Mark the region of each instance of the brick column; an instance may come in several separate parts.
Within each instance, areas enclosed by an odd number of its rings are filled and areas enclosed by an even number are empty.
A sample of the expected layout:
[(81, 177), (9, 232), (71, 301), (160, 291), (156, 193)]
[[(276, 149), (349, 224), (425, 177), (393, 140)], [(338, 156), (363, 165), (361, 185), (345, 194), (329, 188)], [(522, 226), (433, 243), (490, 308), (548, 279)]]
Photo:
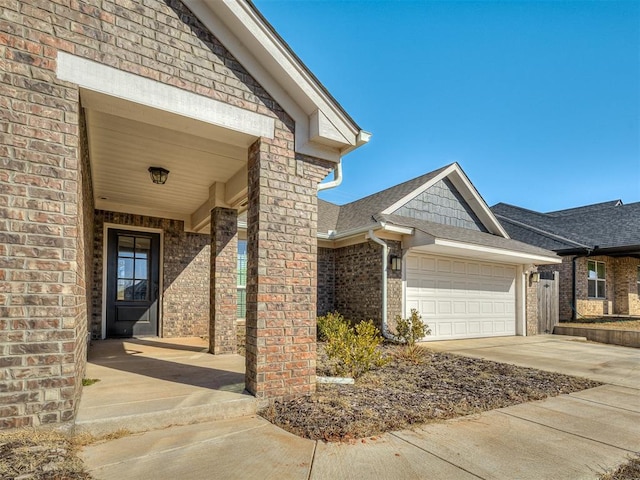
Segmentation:
[(246, 388), (259, 398), (282, 398), (315, 391), (316, 355), (317, 240), (316, 235), (317, 213), (317, 183), (328, 174), (330, 167), (308, 158), (296, 158), (293, 151), (293, 133), (278, 131), (275, 139), (260, 139), (250, 147), (248, 162), (248, 194), (249, 198), (247, 238), (248, 246), (246, 340)]
[(211, 211), (211, 230), (210, 283), (211, 287), (210, 298), (210, 313), (209, 344), (210, 352), (216, 354), (237, 353), (236, 324), (237, 304), (237, 211), (232, 209), (217, 207)]

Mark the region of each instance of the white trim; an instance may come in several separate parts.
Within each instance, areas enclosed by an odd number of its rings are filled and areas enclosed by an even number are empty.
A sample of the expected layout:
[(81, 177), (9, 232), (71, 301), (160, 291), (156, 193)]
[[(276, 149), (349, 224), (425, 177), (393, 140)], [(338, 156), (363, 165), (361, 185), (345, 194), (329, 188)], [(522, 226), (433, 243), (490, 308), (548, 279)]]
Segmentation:
[(450, 240), (435, 238), (433, 244), (441, 246), (467, 250), (490, 254), (501, 255), (507, 255), (513, 257), (521, 258), (524, 263), (542, 263), (559, 264), (563, 262), (560, 257), (550, 257), (522, 252), (478, 245), (462, 242)]
[(159, 282), (158, 309), (158, 336), (163, 337), (163, 324), (162, 320), (163, 304), (163, 286), (164, 230), (160, 229), (117, 224), (105, 222), (103, 227), (102, 290), (101, 327), (101, 339), (106, 339), (106, 323), (107, 277), (108, 230), (111, 229), (132, 231), (154, 233), (160, 233), (159, 258)]
[(275, 138), (275, 122), (273, 118), (247, 110), (162, 83), (63, 52), (58, 52), (56, 73), (59, 79), (74, 83), (85, 89), (161, 110), (221, 127), (255, 137)]
[(211, 32), (215, 32), (216, 36), (253, 77), (295, 121), (295, 148), (296, 152), (336, 162), (345, 154), (368, 141), (370, 134), (359, 129), (301, 63), (248, 2), (241, 0), (182, 0), (185, 4)]
[(381, 212), (384, 215), (391, 214), (414, 198), (448, 176), (456, 188), (482, 222), (485, 227), (492, 233), (506, 238), (510, 238), (506, 231), (493, 214), (484, 200), (480, 195), (468, 178), (462, 169), (457, 163), (453, 163), (446, 168), (440, 173), (394, 203)]

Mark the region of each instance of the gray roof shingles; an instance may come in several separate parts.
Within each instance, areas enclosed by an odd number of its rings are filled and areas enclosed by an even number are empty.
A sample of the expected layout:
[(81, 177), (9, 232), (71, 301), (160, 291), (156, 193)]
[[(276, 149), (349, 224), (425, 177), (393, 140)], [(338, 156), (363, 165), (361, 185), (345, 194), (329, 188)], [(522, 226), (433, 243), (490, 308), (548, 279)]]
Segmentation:
[(525, 242), (551, 249), (557, 252), (585, 247), (591, 249), (597, 247), (601, 249), (635, 247), (640, 246), (640, 202), (628, 204), (616, 200), (614, 201), (546, 213), (541, 213), (502, 203), (493, 206), (492, 210), (512, 237)]
[(451, 165), (447, 165), (441, 168), (358, 200), (341, 206), (319, 199), (318, 204), (318, 233), (327, 233), (331, 230), (342, 233), (355, 229), (373, 226), (380, 221), (385, 221), (392, 224), (414, 228), (436, 237), (466, 242), (473, 244), (498, 248), (545, 256), (552, 256), (552, 252), (529, 244), (491, 234), (468, 229), (415, 219), (398, 215), (382, 215), (381, 212), (411, 193), (427, 182), (435, 177)]

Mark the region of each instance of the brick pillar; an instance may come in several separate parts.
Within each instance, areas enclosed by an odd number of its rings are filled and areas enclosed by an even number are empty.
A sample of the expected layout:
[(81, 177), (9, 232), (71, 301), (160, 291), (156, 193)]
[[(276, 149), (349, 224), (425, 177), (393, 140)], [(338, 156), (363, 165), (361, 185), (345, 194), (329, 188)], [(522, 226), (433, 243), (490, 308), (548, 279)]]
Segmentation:
[(216, 354), (237, 353), (236, 324), (237, 304), (237, 210), (217, 207), (211, 211), (211, 230), (210, 283), (211, 287), (210, 300), (210, 313), (209, 344), (210, 352)]
[(248, 162), (248, 193), (249, 197), (247, 239), (248, 245), (246, 339), (246, 388), (259, 398), (282, 398), (315, 390), (316, 354), (317, 240), (316, 235), (317, 211), (317, 183), (330, 171), (327, 166), (320, 165), (313, 159), (296, 158), (293, 152), (293, 134), (287, 142), (280, 139), (290, 133), (277, 131), (276, 139), (260, 139), (250, 147)]

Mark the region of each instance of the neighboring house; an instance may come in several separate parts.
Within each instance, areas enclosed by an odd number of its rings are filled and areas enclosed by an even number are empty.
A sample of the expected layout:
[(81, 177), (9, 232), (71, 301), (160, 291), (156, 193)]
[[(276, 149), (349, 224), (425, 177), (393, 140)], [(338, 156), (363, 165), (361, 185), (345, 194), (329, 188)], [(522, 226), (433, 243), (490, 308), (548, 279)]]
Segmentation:
[(395, 315), (408, 316), (412, 308), (416, 308), (433, 331), (427, 340), (535, 334), (537, 326), (536, 287), (529, 280), (533, 265), (555, 264), (561, 261), (553, 252), (511, 239), (458, 164), (454, 163), (414, 179), (342, 206), (319, 200), (318, 218), (318, 311), (320, 315), (335, 310), (354, 320), (374, 319), (384, 329), (386, 319), (392, 328)]
[(2, 2), (0, 44), (2, 71), (0, 78), (0, 283), (0, 429), (72, 421), (77, 409), (86, 362), (87, 337), (210, 335), (210, 352), (223, 353), (236, 350), (238, 215), (246, 211), (246, 346), (246, 388), (258, 397), (282, 397), (315, 390), (316, 255), (317, 186), (339, 163), (344, 155), (368, 141), (368, 137), (295, 55), (250, 2), (242, 0), (92, 0), (77, 2), (25, 0)]
[(540, 267), (541, 270), (559, 270), (560, 310), (560, 321), (566, 321), (582, 317), (590, 317), (640, 315), (640, 202), (626, 205), (620, 200), (607, 202), (545, 213), (541, 213), (502, 203), (493, 206), (492, 210), (512, 238), (534, 245), (552, 250), (562, 257), (562, 266)]

